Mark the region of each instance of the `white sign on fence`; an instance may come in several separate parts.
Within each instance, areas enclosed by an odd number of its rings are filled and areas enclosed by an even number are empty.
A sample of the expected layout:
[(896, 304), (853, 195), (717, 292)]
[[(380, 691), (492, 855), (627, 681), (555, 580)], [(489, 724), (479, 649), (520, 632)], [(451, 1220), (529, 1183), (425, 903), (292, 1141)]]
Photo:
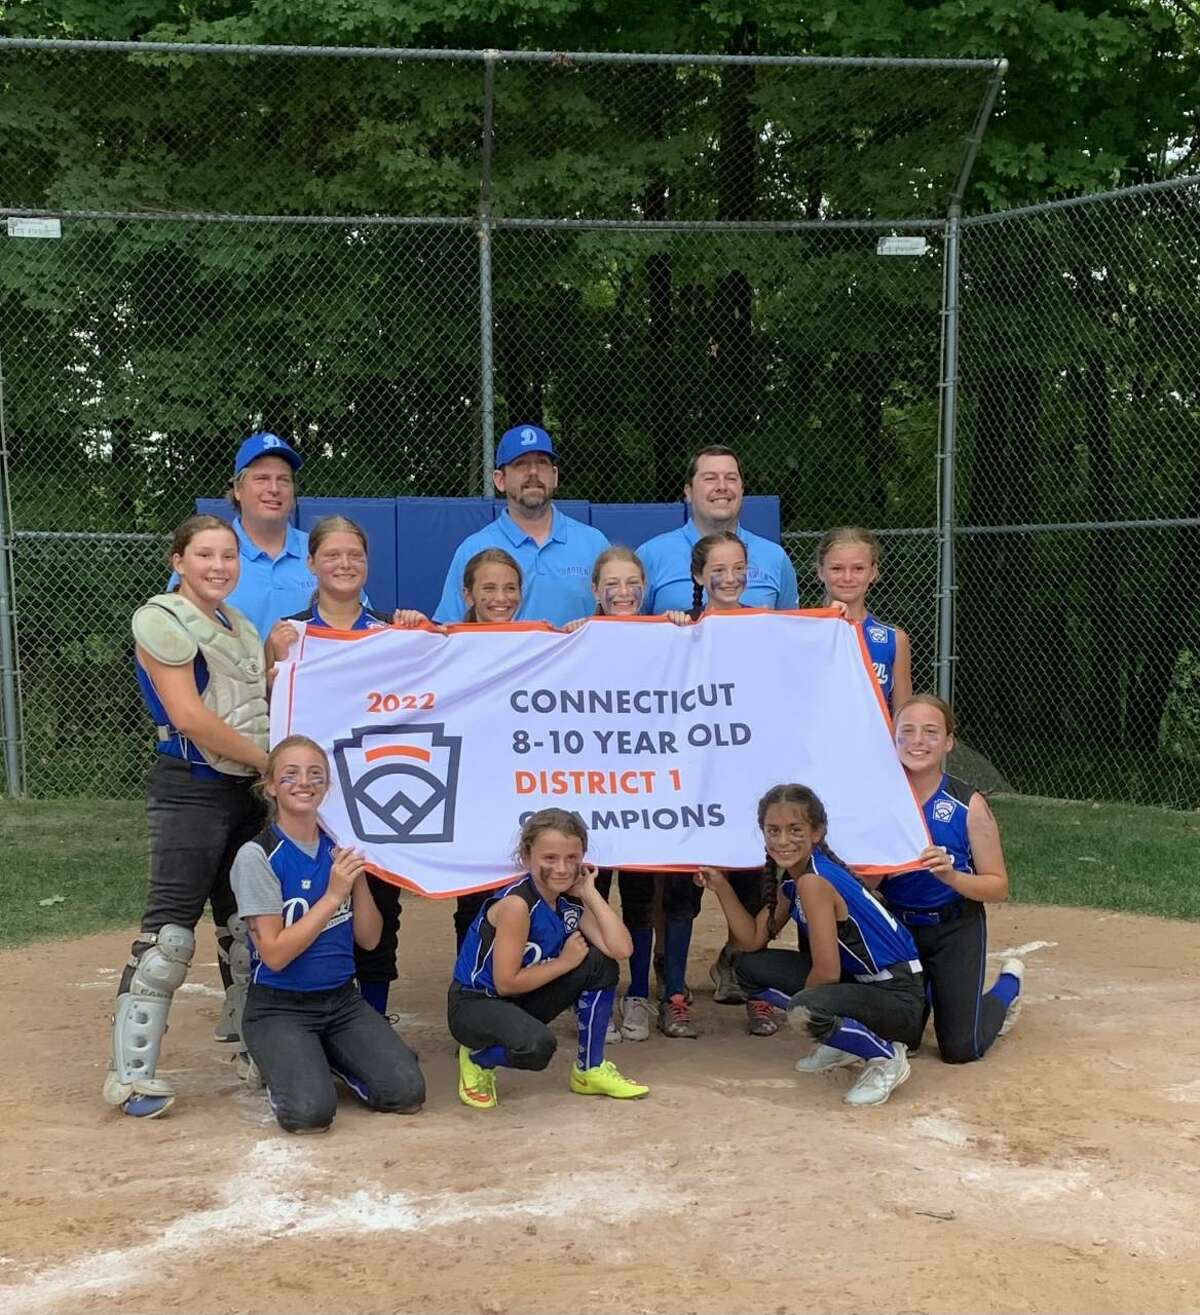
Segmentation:
[(909, 236), (889, 235), (879, 237), (877, 244), (877, 254), (891, 256), (919, 256), (926, 253), (928, 245), (926, 238), (919, 236)]
[(7, 233), (9, 237), (52, 239), (61, 239), (61, 220), (46, 218), (10, 217), (7, 221)]

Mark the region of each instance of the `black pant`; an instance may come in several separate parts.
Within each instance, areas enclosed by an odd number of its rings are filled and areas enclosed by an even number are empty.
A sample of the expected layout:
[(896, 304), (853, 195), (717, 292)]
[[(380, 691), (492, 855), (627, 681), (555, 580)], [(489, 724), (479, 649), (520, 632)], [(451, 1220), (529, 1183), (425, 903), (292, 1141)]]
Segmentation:
[(396, 963), (401, 907), (399, 886), (368, 873), (367, 878), (370, 890), (381, 915), (383, 925), (380, 939), (376, 947), (368, 951), (355, 944), (355, 961), (356, 975), (360, 981), (389, 983), (398, 977)]
[(946, 1063), (965, 1063), (980, 1059), (994, 1042), (1008, 1010), (1000, 1000), (983, 993), (987, 938), (985, 905), (973, 900), (963, 901), (961, 918), (931, 926), (909, 926), (924, 969), (940, 1055)]
[[(652, 930), (654, 923), (654, 904), (656, 872), (628, 871), (620, 870), (618, 876), (622, 920), (629, 931)], [(613, 878), (613, 868), (599, 870), (596, 880), (596, 888), (605, 900), (609, 900)]]
[(461, 950), (464, 941), (476, 916), (483, 905), (495, 892), (491, 890), (485, 890), (457, 897), (453, 918), (457, 950)]
[[(227, 987), (230, 981), (226, 952), (233, 939), (227, 929), (228, 920), (236, 913), (236, 901), (228, 878), (237, 849), (260, 833), (265, 821), (265, 807), (251, 791), (252, 779), (232, 776), (213, 781), (194, 775), (183, 760), (159, 753), (150, 771), (147, 787), (147, 815), (149, 838), (149, 888), (141, 925), (142, 932), (156, 932), (168, 923), (193, 930), (203, 915), (205, 903), (210, 901), (219, 944), (225, 951), (219, 967)], [(132, 947), (135, 957), (145, 950), (148, 942), (137, 938)], [(127, 968), (118, 991), (126, 990), (132, 969)]]
[(813, 964), (807, 950), (767, 949), (735, 956), (735, 974), (749, 995), (771, 988), (791, 997), (790, 1009), (804, 1011), (805, 1027), (816, 1042), (824, 1042), (846, 1017), (860, 1022), (886, 1040), (900, 1042), (911, 1048), (918, 1044), (923, 1026), (924, 993), (920, 975), (913, 975), (905, 965), (892, 965), (893, 977), (888, 981), (865, 983), (851, 979), (811, 988), (804, 987)]
[[(665, 921), (693, 920), (698, 916), (701, 906), (704, 888), (697, 885), (690, 874), (669, 873), (663, 875), (663, 911)], [(744, 872), (731, 872), (727, 874), (730, 885), (742, 905), (755, 918), (762, 907), (762, 873), (756, 870)]]
[(555, 1053), (556, 1040), (546, 1024), (572, 1006), (583, 991), (615, 988), (618, 978), (618, 964), (592, 945), (585, 959), (571, 971), (535, 990), (519, 996), (494, 997), (464, 989), (458, 982), (452, 982), (448, 994), (448, 1023), (451, 1034), (458, 1043), (474, 1050), (500, 1044), (507, 1049), (510, 1067), (532, 1070), (544, 1070)]
[(425, 1100), (425, 1081), (414, 1054), (381, 1016), (365, 1002), (352, 979), (333, 990), (308, 992), (288, 991), (251, 983), (243, 1017), (243, 1034), (249, 1052), (263, 1075), (279, 1125), (288, 1132), (316, 1131), (327, 1127), (335, 1116), (337, 1097), (330, 1065), (352, 1079), (370, 1108), (383, 1112), (414, 1113)]

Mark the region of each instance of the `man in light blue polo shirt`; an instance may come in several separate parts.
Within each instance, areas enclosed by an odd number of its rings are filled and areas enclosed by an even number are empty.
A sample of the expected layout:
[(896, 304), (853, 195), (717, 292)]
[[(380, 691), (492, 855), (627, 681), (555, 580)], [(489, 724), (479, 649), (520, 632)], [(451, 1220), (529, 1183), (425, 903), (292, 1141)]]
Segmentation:
[[(251, 620), (265, 644), (275, 624), (308, 606), (317, 582), (307, 568), (308, 535), (290, 524), (295, 505), (294, 476), (304, 462), (300, 454), (277, 435), (261, 431), (244, 440), (237, 451), (229, 496), (237, 512), (232, 524), (239, 543), (240, 571), (238, 583), (226, 600)], [(177, 581), (172, 575), (169, 588)]]
[(595, 600), (589, 584), (594, 559), (609, 545), (604, 534), (556, 510), (552, 498), (558, 483), (558, 457), (550, 436), (542, 427), (526, 424), (506, 430), (497, 446), (493, 478), (496, 490), (506, 499), (506, 509), (490, 524), (466, 538), (455, 551), (434, 618), (439, 623), (459, 622), (465, 618), (466, 606), (462, 594), (464, 567), (475, 554), (487, 548), (501, 547), (516, 560), (522, 571), (522, 600), (516, 619), (543, 621), (558, 627), (595, 611)]
[(684, 486), (684, 496), (691, 515), (685, 526), (653, 537), (636, 550), (646, 570), (647, 581), (644, 610), (654, 616), (669, 610), (689, 611), (693, 605), (691, 550), (700, 538), (719, 531), (733, 530), (746, 546), (748, 562), (747, 582), (741, 601), (748, 606), (784, 610), (798, 607), (797, 577), (786, 551), (779, 545), (738, 525), (744, 492), (740, 464), (732, 448), (716, 445), (702, 448), (691, 460)]
[(277, 622), (307, 607), (317, 583), (307, 566), (308, 534), (290, 524), (295, 505), (294, 477), (304, 459), (282, 439), (271, 433), (256, 433), (242, 443), (235, 458), (233, 483), (230, 496), (239, 513), (232, 523), (240, 544), (240, 580), (227, 600), (251, 619), (264, 642)]

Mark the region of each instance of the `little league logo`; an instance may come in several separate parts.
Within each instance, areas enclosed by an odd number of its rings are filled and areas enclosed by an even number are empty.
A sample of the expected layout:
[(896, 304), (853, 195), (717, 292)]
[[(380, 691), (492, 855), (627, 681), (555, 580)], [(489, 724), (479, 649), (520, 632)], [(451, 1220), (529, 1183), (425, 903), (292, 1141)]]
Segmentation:
[(343, 800), (351, 826), (360, 840), (374, 844), (425, 844), (448, 843), (454, 840), (455, 809), (462, 738), (444, 734), (444, 723), (407, 724), (354, 728), (349, 738), (335, 740), (333, 750)]
[(933, 816), (935, 820), (942, 822), (947, 822), (953, 819), (955, 809), (955, 805), (951, 800), (941, 799), (935, 805), (933, 811)]
[(882, 643), (887, 640), (887, 632), (883, 627), (873, 626), (869, 628), (869, 636), (873, 642)]

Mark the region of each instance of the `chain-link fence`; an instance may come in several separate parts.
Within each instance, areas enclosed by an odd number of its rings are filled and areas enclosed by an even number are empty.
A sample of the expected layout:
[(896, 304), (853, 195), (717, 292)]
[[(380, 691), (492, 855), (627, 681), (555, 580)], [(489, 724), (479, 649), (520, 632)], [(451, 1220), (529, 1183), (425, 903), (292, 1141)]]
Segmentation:
[[(1185, 706), (1197, 687), (1185, 607), (1114, 662), (1175, 650), (1156, 743), (1085, 768), (1088, 644), (1109, 579), (1071, 556), (1088, 531), (1010, 535), (1011, 525), (1192, 515), (1113, 496), (1108, 513), (1069, 496), (1061, 466), (1082, 404), (1068, 386), (1076, 347), (1108, 335), (1110, 407), (1134, 412), (1131, 345), (1098, 304), (1069, 323), (1061, 277), (1107, 278), (1132, 215), (1113, 202), (1086, 247), (1062, 212), (963, 226), (957, 496), (939, 503), (939, 480), (953, 449), (941, 441), (954, 354), (944, 355), (946, 214), (960, 196), (1004, 67), (994, 62), (778, 59), (202, 48), (0, 42), (0, 110), (8, 133), (0, 189), (11, 236), (0, 240), (0, 403), (19, 642), (20, 729), (28, 793), (129, 794), (141, 787), (149, 736), (130, 673), (128, 611), (161, 581), (165, 534), (199, 496), (223, 492), (235, 443), (258, 426), (283, 434), (304, 451), (303, 495), (486, 495), (495, 433), (523, 419), (545, 424), (564, 451), (562, 495), (602, 501), (677, 499), (688, 454), (703, 443), (730, 442), (742, 455), (749, 491), (778, 493), (805, 601), (815, 601), (814, 538), (831, 523), (867, 523), (881, 531), (886, 558), (874, 610), (911, 631), (917, 687), (957, 679), (967, 735), (1018, 789), (1195, 803), (1197, 732)], [(1195, 334), (1195, 277), (1179, 247), (1176, 273), (1137, 271), (1138, 343), (1153, 341), (1151, 302), (1180, 377)], [(1114, 532), (1122, 590), (1134, 585), (1132, 554), (1147, 553), (1146, 588), (1159, 589), (1186, 545), (1174, 529)], [(1039, 370), (1058, 401), (1031, 421), (987, 419), (1002, 401), (1018, 417), (1020, 365)], [(1019, 656), (1060, 583), (1058, 627), (1074, 626), (1057, 655)], [(1023, 442), (1056, 487), (1049, 501), (1020, 497)], [(1164, 378), (1153, 383), (1184, 425), (1195, 395)], [(951, 542), (959, 550), (957, 662), (950, 656)], [(21, 238), (26, 215), (60, 221), (57, 239)], [(1142, 423), (1114, 419), (1114, 445), (1132, 454)], [(1156, 214), (1167, 193), (1150, 193), (1132, 208)], [(1152, 268), (1151, 234), (1142, 231), (1138, 258)], [(1122, 633), (1137, 639), (1133, 597)]]
[(1200, 182), (1194, 178), (1071, 202), (965, 220), (962, 247), (961, 400), (957, 511), (960, 522), (955, 690), (965, 736), (1022, 790), (1059, 796), (1134, 799), (1190, 808), (1200, 801)]
[[(564, 451), (562, 495), (604, 501), (678, 499), (689, 452), (717, 440), (738, 447), (751, 489), (781, 495), (785, 533), (812, 596), (811, 538), (833, 520), (921, 531), (898, 543), (880, 605), (915, 632), (918, 670), (932, 676), (936, 587), (936, 486), (943, 214), (963, 178), (1003, 68), (984, 61), (825, 60), (253, 49), (0, 42), (0, 79), (10, 127), (0, 198), (16, 224), (0, 255), (5, 434), (20, 652), (25, 789), (33, 793), (126, 793), (139, 788), (147, 745), (146, 722), (129, 675), (128, 609), (161, 579), (162, 537), (198, 496), (222, 491), (236, 440), (257, 426), (285, 435), (305, 451), (303, 494), (488, 494), (495, 432), (522, 419), (546, 424)], [(60, 220), (61, 236), (41, 241), (17, 237), (26, 215)], [(879, 255), (880, 236), (918, 235), (916, 253)]]

